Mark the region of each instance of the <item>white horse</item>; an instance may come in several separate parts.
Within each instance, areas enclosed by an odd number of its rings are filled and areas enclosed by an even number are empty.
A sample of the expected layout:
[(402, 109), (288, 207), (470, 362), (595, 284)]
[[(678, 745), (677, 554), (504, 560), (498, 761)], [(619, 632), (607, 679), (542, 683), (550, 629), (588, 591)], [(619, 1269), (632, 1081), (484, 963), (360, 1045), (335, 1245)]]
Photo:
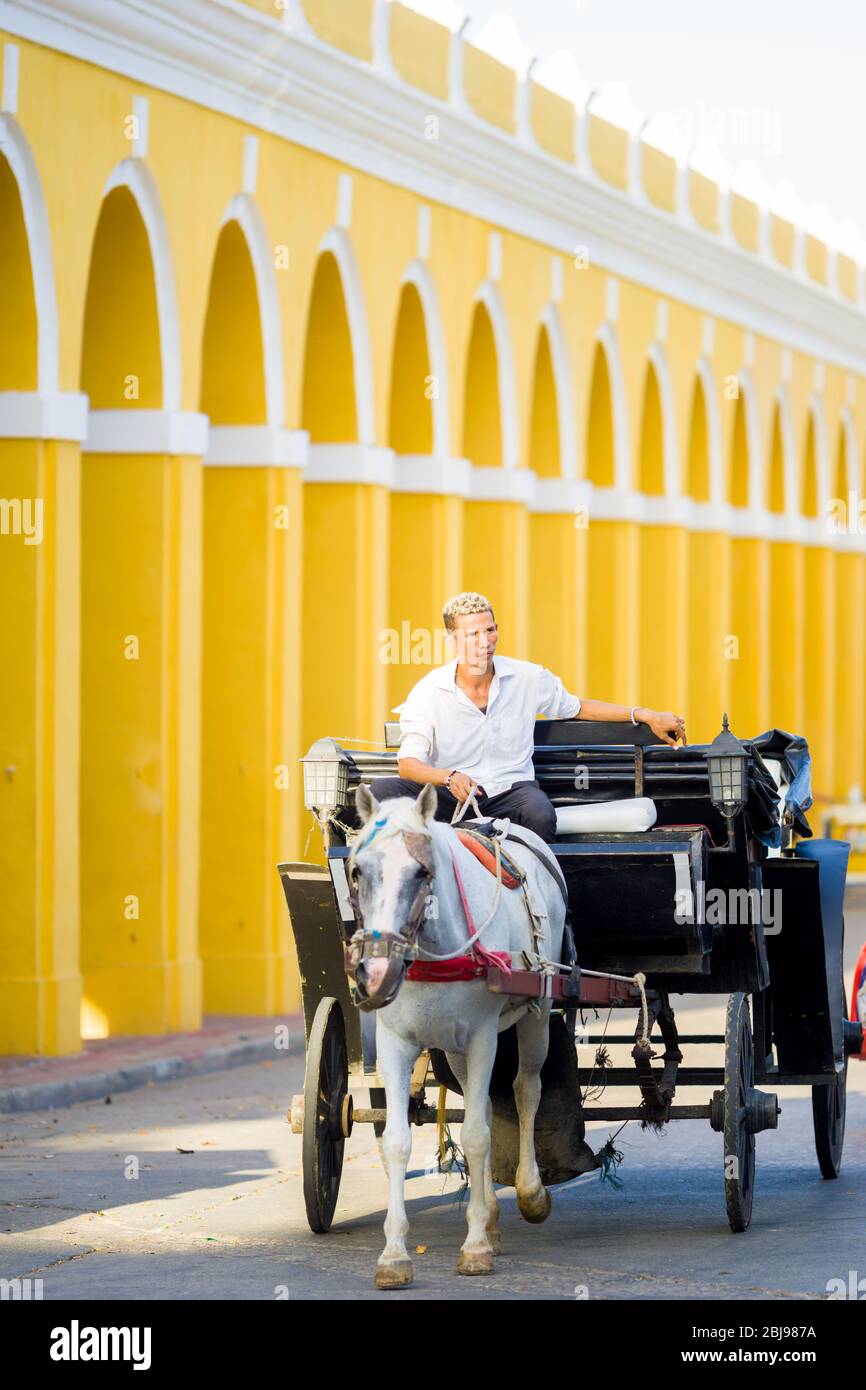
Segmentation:
[[(389, 1185), (389, 1203), (384, 1229), (387, 1243), (378, 1261), (375, 1282), (378, 1289), (410, 1285), (414, 1271), (406, 1246), (405, 1175), (412, 1145), (408, 1113), (411, 1071), (422, 1049), (442, 1049), (464, 1092), (465, 1110), (461, 1141), (471, 1176), (466, 1235), (456, 1270), (465, 1275), (491, 1273), (501, 1242), (490, 1158), (492, 1111), (488, 1093), (499, 1033), (516, 1022), (520, 1063), (513, 1087), (520, 1126), (520, 1152), (515, 1184), (520, 1214), (533, 1223), (547, 1219), (552, 1201), (541, 1180), (535, 1154), (534, 1125), (541, 1094), (540, 1072), (547, 1055), (550, 1000), (529, 1001), (490, 991), (484, 978), (438, 983), (405, 979), (401, 968), (396, 993), (377, 1013), (376, 1042), (387, 1107), (384, 1147)], [(488, 950), (535, 954), (536, 943), (522, 891), (502, 887), (496, 901), (497, 880), (460, 841), (455, 828), (433, 819), (437, 804), (435, 787), (426, 783), (417, 798), (399, 797), (377, 802), (368, 786), (358, 787), (356, 805), (362, 825), (346, 865), (364, 932), (383, 934), (370, 942), (378, 949), (386, 939), (416, 932), (420, 958), (469, 952), (469, 932), (451, 857), (456, 860), (476, 931), (493, 914), (483, 932), (483, 946)], [(542, 929), (538, 953), (549, 961), (560, 962), (566, 907), (553, 877), (530, 849), (509, 840), (508, 853), (525, 872), (534, 914)], [(360, 963), (357, 979), (372, 1002), (386, 975), (393, 995), (395, 970), (388, 957), (374, 954)], [(433, 912), (417, 910), (432, 871)], [(550, 853), (543, 839), (521, 826), (520, 834)]]

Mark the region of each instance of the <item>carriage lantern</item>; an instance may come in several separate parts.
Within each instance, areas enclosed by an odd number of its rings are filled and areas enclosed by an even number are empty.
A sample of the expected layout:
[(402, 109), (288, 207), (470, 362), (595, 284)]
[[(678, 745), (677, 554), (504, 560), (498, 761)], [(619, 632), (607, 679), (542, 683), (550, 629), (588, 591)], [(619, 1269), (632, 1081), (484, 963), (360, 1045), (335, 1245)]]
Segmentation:
[(711, 745), (707, 757), (711, 802), (727, 821), (729, 847), (732, 847), (732, 819), (745, 805), (747, 798), (747, 767), (749, 756), (741, 742), (730, 731), (726, 712), (723, 716), (723, 727)]
[(348, 800), (348, 776), (349, 760), (333, 738), (324, 737), (315, 742), (303, 759), (304, 803), (307, 808), (316, 812), (320, 820), (327, 819), (328, 815), (346, 804)]

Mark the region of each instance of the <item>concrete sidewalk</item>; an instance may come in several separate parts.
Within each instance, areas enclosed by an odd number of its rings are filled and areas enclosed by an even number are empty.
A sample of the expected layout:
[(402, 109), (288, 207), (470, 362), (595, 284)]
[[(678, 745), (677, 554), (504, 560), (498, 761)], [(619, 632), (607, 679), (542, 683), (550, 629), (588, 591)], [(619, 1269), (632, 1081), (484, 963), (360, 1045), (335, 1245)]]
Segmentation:
[(273, 1017), (207, 1016), (200, 1031), (156, 1036), (131, 1036), (85, 1041), (81, 1053), (59, 1057), (0, 1057), (0, 1114), (19, 1113), (69, 1105), (75, 1102), (104, 1099), (118, 1093), (159, 1082), (218, 1071), (263, 1060), (280, 1060), (304, 1053), (303, 1016), (299, 1013)]

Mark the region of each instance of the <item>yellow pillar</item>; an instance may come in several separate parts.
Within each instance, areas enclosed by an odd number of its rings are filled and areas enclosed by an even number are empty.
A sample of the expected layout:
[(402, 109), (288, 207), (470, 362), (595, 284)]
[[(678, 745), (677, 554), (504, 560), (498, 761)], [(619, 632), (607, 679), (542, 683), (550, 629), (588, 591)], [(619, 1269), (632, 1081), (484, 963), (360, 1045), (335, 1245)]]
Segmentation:
[(770, 616), (768, 645), (769, 659), (769, 722), (774, 726), (792, 733), (803, 733), (804, 715), (803, 692), (804, 674), (804, 612), (803, 589), (804, 580), (803, 549), (794, 538), (774, 540), (770, 545), (769, 562), (769, 604)]
[(643, 703), (639, 690), (639, 618), (637, 601), (640, 554), (638, 528), (632, 521), (598, 517), (595, 500), (591, 505), (590, 523), (586, 536), (588, 540), (583, 624), (586, 635), (586, 673), (583, 692), (587, 697), (621, 703)]
[(530, 603), (542, 601), (530, 571), (530, 532), (527, 502), (530, 495), (532, 476), (526, 469), (474, 468), (472, 472), (472, 497), (465, 503), (463, 545), (463, 589), (483, 592), (493, 603), (500, 634), (500, 648), (521, 660), (529, 657)]
[(0, 922), (0, 1053), (66, 1054), (80, 1050), (80, 1011), (78, 863), (79, 560), (80, 443), (86, 420), (86, 400), (82, 396), (0, 392), (0, 695), (4, 712), (0, 724), (0, 881), (4, 885)]
[(834, 559), (835, 653), (835, 698), (833, 779), (832, 794), (836, 800), (847, 800), (851, 789), (858, 785), (862, 795), (866, 788), (863, 775), (866, 755), (866, 726), (863, 721), (866, 708), (866, 555), (853, 548), (835, 552)]
[(721, 532), (690, 529), (687, 538), (687, 612), (688, 644), (685, 714), (690, 743), (710, 743), (719, 732), (729, 698), (731, 664), (726, 655), (729, 627), (729, 604), (730, 538)]
[(567, 689), (580, 695), (586, 676), (586, 634), (584, 618), (584, 601), (588, 552), (588, 515), (580, 500), (584, 495), (587, 486), (556, 479), (539, 479), (530, 514), (530, 571), (532, 588), (529, 618), (529, 658), (546, 666), (561, 677)]
[(731, 727), (741, 737), (751, 737), (764, 731), (772, 717), (770, 699), (769, 623), (770, 613), (768, 602), (770, 571), (769, 544), (765, 538), (754, 536), (732, 536), (730, 543), (730, 578), (729, 634), (732, 639), (729, 666), (730, 675), (728, 709)]
[(299, 661), (301, 608), (302, 465), (306, 454), (305, 434), (255, 427), (212, 427), (204, 477), (203, 514), (202, 792), (201, 805), (200, 944), (205, 1012), (271, 1015), (298, 1006), (299, 980), (276, 863), (300, 852), (297, 797), (301, 757), (299, 718), (302, 665)]
[(804, 618), (803, 641), (803, 732), (809, 741), (813, 768), (813, 792), (816, 797), (831, 797), (834, 783), (835, 661), (834, 554), (826, 546), (812, 543), (803, 547), (803, 596)]
[(390, 549), (388, 575), (387, 627), (392, 649), (383, 643), (386, 671), (386, 719), (396, 720), (391, 708), (403, 702), (412, 686), (431, 668), (449, 661), (452, 656), (444, 641), (442, 606), (463, 587), (464, 498), (470, 466), (463, 460), (441, 460), (431, 456), (399, 455), (394, 458), (393, 489), (390, 494)]
[(158, 1033), (199, 1027), (201, 1017), (201, 972), (197, 946), (200, 765), (201, 465), (207, 426), (203, 416), (150, 410), (92, 411), (82, 470), (82, 561), (81, 864), (83, 1011), (85, 1037), (119, 1033)]
[[(348, 744), (355, 738), (382, 747), (384, 722), (391, 717), (387, 697), (387, 667), (382, 648), (388, 615), (389, 492), (393, 474), (391, 450), (357, 444), (312, 444), (303, 487), (303, 614), (301, 655), (303, 691), (301, 749), (304, 754), (315, 740), (326, 735)], [(310, 824), (299, 783), (298, 804), (302, 828)], [(305, 858), (320, 854), (320, 840), (311, 836)]]
[[(638, 540), (640, 573), (638, 595), (639, 653), (638, 698), (640, 704), (662, 710), (684, 711), (686, 700), (686, 662), (688, 595), (687, 585), (688, 539), (683, 527), (675, 525), (645, 524), (640, 527)], [(647, 505), (669, 505), (668, 499), (646, 498)]]

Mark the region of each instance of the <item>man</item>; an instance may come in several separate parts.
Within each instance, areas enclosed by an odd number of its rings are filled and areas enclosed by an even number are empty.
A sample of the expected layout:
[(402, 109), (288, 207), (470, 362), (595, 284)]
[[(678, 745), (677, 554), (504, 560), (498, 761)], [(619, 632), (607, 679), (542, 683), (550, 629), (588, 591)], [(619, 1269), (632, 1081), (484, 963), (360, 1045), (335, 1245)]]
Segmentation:
[(532, 761), (536, 716), (644, 723), (666, 743), (686, 742), (684, 720), (678, 715), (637, 706), (631, 709), (597, 700), (582, 700), (566, 691), (560, 679), (538, 663), (495, 655), (498, 631), (491, 603), (481, 594), (466, 591), (447, 601), (442, 612), (447, 638), (458, 653), (453, 661), (426, 674), (411, 690), (402, 708), (398, 776), (373, 779), (370, 788), (377, 799), (418, 794), (419, 785), (429, 781), (437, 787), (437, 819), (451, 822), (455, 809), (473, 793), (483, 817), (507, 817), (552, 842), (556, 833), (555, 807), (536, 781)]

